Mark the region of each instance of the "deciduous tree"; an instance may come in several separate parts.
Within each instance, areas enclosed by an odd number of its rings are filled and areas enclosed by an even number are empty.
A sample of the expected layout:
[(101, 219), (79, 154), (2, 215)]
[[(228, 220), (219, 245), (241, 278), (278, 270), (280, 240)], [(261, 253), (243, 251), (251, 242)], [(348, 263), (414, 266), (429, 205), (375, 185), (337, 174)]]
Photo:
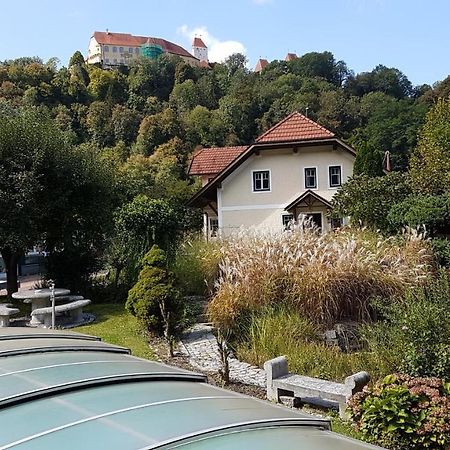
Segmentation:
[(411, 161), (410, 173), (413, 184), (413, 189), (419, 192), (427, 194), (441, 194), (445, 192), (450, 192), (450, 99), (439, 99), (436, 104), (430, 111), (427, 116), (426, 121), (420, 133), (419, 142), (417, 147), (413, 154)]

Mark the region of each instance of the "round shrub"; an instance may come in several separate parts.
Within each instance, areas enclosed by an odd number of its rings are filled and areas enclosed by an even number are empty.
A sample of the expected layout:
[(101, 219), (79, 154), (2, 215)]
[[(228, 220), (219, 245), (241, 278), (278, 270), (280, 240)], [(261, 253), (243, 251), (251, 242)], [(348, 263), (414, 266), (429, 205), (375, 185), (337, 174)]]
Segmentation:
[(351, 418), (356, 427), (364, 436), (367, 441), (392, 449), (404, 450), (409, 449), (447, 449), (450, 444), (450, 383), (446, 383), (440, 378), (413, 377), (401, 374), (394, 374), (386, 377), (371, 387), (367, 387), (361, 392), (353, 396), (349, 402), (349, 406)]

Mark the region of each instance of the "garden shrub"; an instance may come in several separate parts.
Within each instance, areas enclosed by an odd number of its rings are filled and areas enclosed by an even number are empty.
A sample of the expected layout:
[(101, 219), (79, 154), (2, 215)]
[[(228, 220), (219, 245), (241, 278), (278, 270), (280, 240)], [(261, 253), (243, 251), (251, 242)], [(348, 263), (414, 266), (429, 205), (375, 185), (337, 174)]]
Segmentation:
[(450, 194), (436, 195), (416, 195), (411, 195), (401, 202), (394, 205), (388, 212), (387, 219), (393, 232), (397, 231), (405, 226), (409, 226), (413, 227), (422, 226), (433, 236), (450, 233)]
[(378, 444), (390, 449), (402, 450), (411, 449), (447, 449), (450, 444), (450, 383), (445, 383), (441, 378), (433, 378), (413, 377), (406, 375), (397, 374), (389, 375), (371, 387), (367, 387), (361, 392), (354, 395), (348, 403), (352, 421), (367, 441)]
[(448, 377), (450, 373), (450, 285), (448, 276), (443, 269), (434, 280), (430, 280), (426, 285), (412, 289), (406, 293), (404, 297), (394, 301), (387, 299), (388, 305), (375, 306), (384, 317), (380, 322), (372, 325), (366, 326), (363, 333), (367, 341), (370, 350), (389, 362), (392, 367), (414, 376), (427, 376)]
[(166, 254), (157, 245), (153, 245), (151, 249), (143, 258), (141, 262), (142, 268), (139, 274), (138, 280), (132, 289), (128, 292), (128, 298), (125, 305), (127, 310), (132, 314), (136, 316), (141, 323), (150, 330), (161, 332), (164, 328), (165, 322), (164, 314), (162, 312), (162, 307), (166, 308), (170, 315), (170, 326), (173, 330), (181, 321), (183, 314), (183, 310), (179, 292), (174, 285), (175, 282), (173, 273), (168, 270)]
[(187, 235), (183, 240), (179, 246), (176, 255), (173, 270), (184, 295), (208, 295), (214, 290), (214, 282), (217, 276), (219, 264), (220, 252), (219, 248), (220, 244), (218, 241), (206, 241), (202, 235)]
[(450, 267), (450, 240), (443, 238), (436, 238), (431, 240), (431, 244), (433, 249), (434, 254), (438, 264), (444, 267)]

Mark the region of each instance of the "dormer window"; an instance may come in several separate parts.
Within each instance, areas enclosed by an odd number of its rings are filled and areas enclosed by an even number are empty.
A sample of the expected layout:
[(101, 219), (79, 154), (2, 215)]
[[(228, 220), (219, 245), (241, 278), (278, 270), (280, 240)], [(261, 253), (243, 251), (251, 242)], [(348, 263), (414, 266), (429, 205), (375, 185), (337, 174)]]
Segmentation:
[(270, 171), (268, 170), (264, 170), (262, 171), (254, 171), (253, 174), (253, 191), (255, 192), (259, 192), (270, 191)]

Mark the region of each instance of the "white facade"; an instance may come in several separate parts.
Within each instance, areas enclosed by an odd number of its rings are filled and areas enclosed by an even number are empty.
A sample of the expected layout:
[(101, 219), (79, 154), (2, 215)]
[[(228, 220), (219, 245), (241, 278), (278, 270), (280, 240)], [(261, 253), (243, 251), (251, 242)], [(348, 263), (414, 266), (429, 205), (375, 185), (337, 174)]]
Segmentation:
[(98, 43), (94, 37), (91, 37), (89, 44), (88, 51), (87, 63), (90, 64), (101, 63), (103, 59), (102, 55), (102, 51), (101, 44)]
[[(353, 174), (354, 155), (345, 149), (330, 144), (321, 146), (300, 147), (296, 152), (292, 148), (264, 150), (252, 155), (225, 178), (217, 188), (217, 211), (218, 227), (223, 234), (227, 234), (241, 227), (254, 227), (270, 229), (283, 229), (285, 222), (292, 218), (296, 221), (302, 215), (312, 216), (322, 231), (329, 231), (332, 227), (331, 219), (327, 217), (330, 202), (337, 189)], [(287, 212), (286, 207), (303, 195), (306, 194), (308, 198)], [(208, 215), (208, 220), (215, 218), (214, 211), (210, 209), (204, 213)], [(264, 178), (264, 187), (260, 183), (261, 173)]]
[(140, 56), (140, 46), (129, 46), (109, 45), (98, 43), (94, 37), (91, 37), (89, 45), (87, 63), (90, 64), (101, 63), (103, 67), (106, 67), (122, 65), (128, 65)]
[(208, 62), (208, 50), (206, 47), (202, 47), (194, 46), (192, 48), (194, 56), (201, 61), (205, 61)]

